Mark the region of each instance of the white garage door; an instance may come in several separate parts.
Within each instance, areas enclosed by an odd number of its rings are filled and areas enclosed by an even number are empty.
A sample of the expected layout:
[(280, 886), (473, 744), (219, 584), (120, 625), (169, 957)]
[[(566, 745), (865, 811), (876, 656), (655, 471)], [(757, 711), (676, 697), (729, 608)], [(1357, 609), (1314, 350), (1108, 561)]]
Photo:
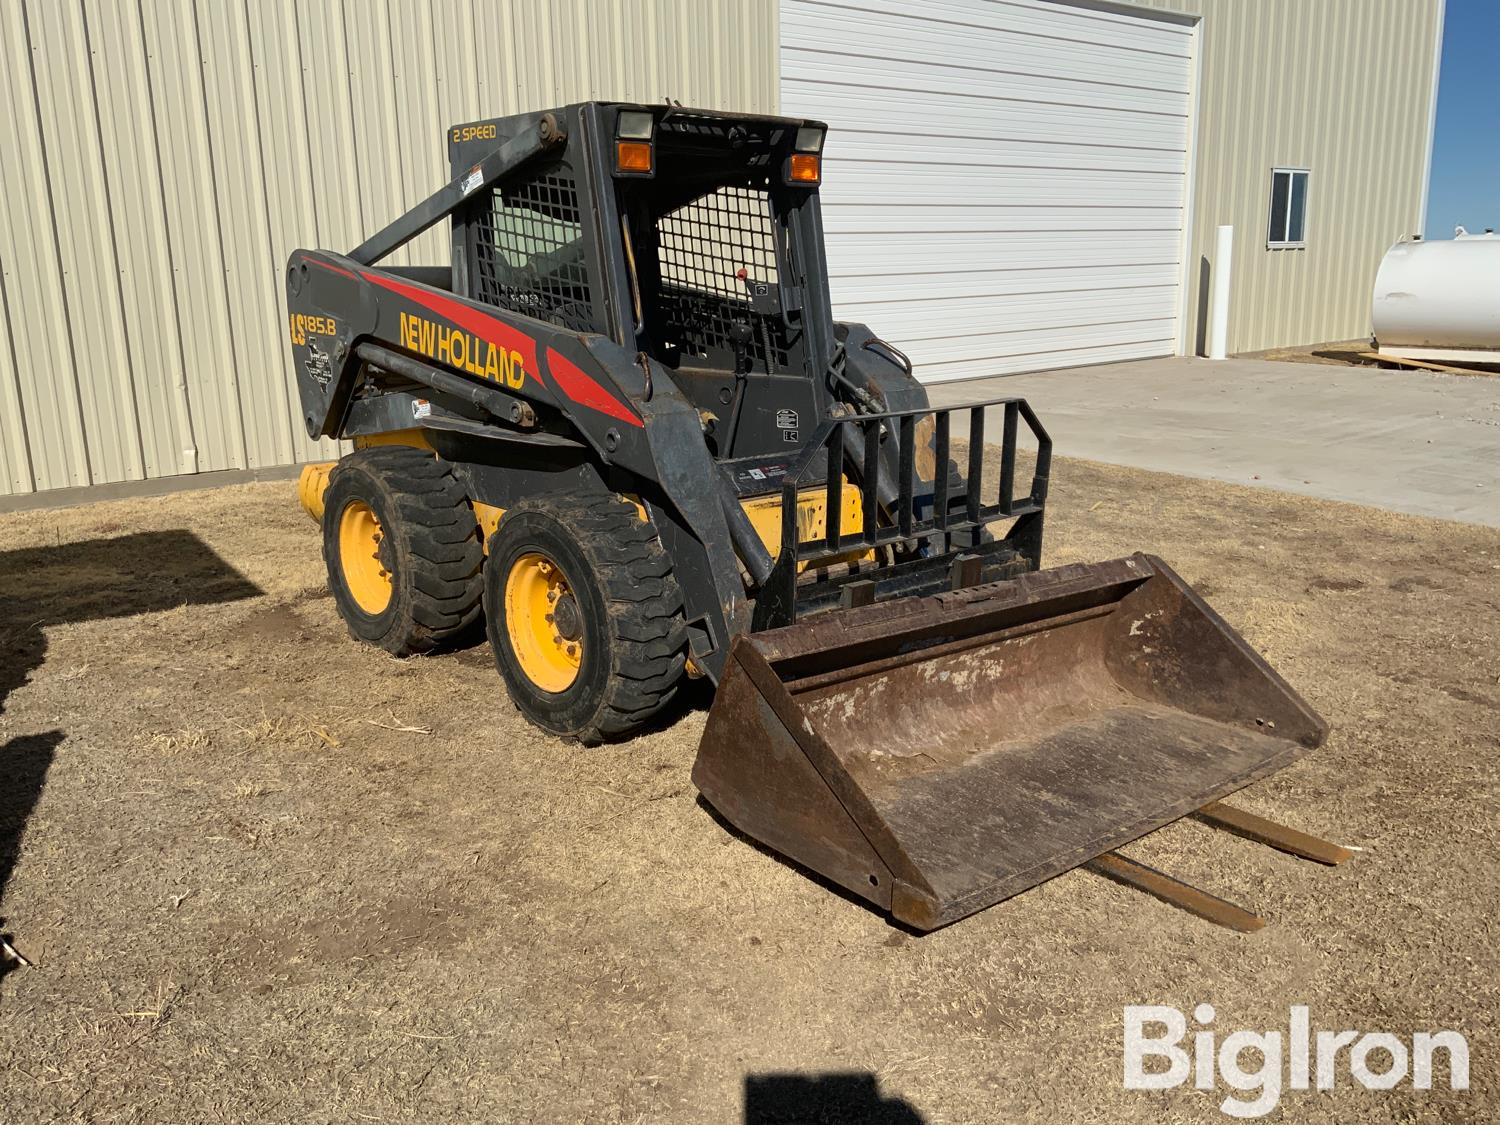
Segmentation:
[(910, 353), (924, 382), (1170, 354), (1176, 351), (1188, 139), (1191, 28), (1182, 23), (1038, 0), (781, 0), (781, 111), (829, 123), (822, 192), (835, 315), (865, 323)]

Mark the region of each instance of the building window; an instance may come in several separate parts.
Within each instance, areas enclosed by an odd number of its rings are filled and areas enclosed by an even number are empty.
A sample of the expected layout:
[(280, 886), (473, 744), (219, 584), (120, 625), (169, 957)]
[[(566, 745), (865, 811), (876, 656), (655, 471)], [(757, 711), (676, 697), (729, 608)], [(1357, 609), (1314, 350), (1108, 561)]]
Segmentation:
[(1272, 172), (1269, 226), (1267, 241), (1268, 248), (1301, 248), (1305, 246), (1306, 204), (1309, 172), (1305, 169), (1274, 168)]

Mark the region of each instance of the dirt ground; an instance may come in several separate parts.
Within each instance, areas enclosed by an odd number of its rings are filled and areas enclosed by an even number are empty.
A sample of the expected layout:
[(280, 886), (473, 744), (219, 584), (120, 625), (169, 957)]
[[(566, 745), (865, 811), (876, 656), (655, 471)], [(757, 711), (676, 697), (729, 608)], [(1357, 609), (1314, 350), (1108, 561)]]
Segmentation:
[(1329, 342), (1317, 344), (1276, 348), (1240, 354), (1236, 358), (1250, 358), (1279, 361), (1298, 362), (1329, 366), (1360, 366), (1379, 367), (1378, 362), (1362, 358), (1361, 353), (1371, 352), (1372, 344), (1368, 338), (1354, 340)]
[(1309, 1004), (1314, 1029), (1461, 1030), (1471, 1046), (1471, 1090), (1450, 1093), (1441, 1064), (1434, 1092), (1362, 1090), (1343, 1066), (1331, 1093), (1284, 1092), (1281, 1112), (1295, 1120), (1496, 1119), (1497, 757), (1500, 750), (1500, 531), (1068, 460), (1055, 473), (1047, 562), (1085, 561), (1145, 548), (1170, 560), (1334, 725), (1324, 749), (1236, 797), (1238, 804), (1365, 850), (1340, 869), (1321, 868), (1185, 821), (1125, 850), (1265, 914), (1265, 931), (1236, 935), (1078, 870), (930, 936), (915, 937), (731, 835), (697, 803), (687, 773), (705, 719), (701, 703), (658, 732), (623, 745), (580, 750), (533, 731), (511, 709), (484, 648), (402, 662), (349, 640), (325, 591), (317, 533), (284, 483), (0, 517), (0, 910), (10, 941), (34, 963), (0, 979), (0, 1118), (4, 1121), (825, 1121), (1212, 1120), (1227, 1089), (1131, 1092), (1120, 1085), (1123, 1005), (1213, 1003), (1219, 1028), (1286, 1029), (1289, 1004)]
[[(1402, 370), (1418, 375), (1430, 373), (1428, 369), (1393, 358), (1383, 359), (1367, 358), (1373, 346), (1369, 338), (1290, 347), (1282, 347), (1240, 354), (1235, 357), (1278, 361), (1307, 363), (1316, 365), (1366, 367), (1378, 370)], [(1469, 364), (1446, 365), (1443, 369), (1445, 373), (1484, 377), (1500, 377), (1500, 366)]]

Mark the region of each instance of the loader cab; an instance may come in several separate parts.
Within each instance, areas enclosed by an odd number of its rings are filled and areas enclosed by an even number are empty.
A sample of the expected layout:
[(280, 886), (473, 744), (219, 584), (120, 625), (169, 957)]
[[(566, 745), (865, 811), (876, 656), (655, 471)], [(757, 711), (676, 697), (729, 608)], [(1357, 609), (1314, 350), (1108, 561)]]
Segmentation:
[[(824, 416), (829, 401), (823, 378), (833, 345), (818, 197), (824, 127), (818, 122), (708, 112), (667, 105), (585, 103), (555, 112), (569, 137), (557, 156), (529, 166), (476, 199), (454, 223), (455, 289), (471, 297), (581, 332), (600, 332), (667, 368), (679, 389), (701, 411), (710, 449), (719, 460), (794, 456)], [(456, 126), (449, 136), (455, 176), (536, 115)]]

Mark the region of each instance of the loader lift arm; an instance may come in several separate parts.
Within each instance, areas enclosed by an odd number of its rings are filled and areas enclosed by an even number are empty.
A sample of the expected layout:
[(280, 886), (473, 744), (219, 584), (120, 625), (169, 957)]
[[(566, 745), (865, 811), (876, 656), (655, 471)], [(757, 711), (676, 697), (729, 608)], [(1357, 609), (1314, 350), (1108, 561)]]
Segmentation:
[(533, 126), (507, 141), (467, 170), (349, 252), (347, 257), (362, 265), (373, 265), (451, 215), (473, 195), (505, 178), (534, 158), (566, 141), (566, 136), (551, 113), (544, 113)]

